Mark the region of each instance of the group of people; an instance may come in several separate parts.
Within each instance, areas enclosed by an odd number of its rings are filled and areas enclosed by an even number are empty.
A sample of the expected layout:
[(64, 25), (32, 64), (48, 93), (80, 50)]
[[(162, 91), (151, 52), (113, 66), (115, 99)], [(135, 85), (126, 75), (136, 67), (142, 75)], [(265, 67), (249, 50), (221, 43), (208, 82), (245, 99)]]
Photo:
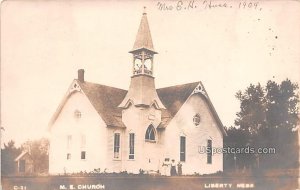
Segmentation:
[[(168, 176), (168, 175), (173, 176), (182, 175), (182, 164), (183, 163), (179, 162), (176, 164), (174, 159), (173, 158), (171, 164), (168, 158), (166, 158), (162, 166), (163, 166), (163, 173), (164, 171), (163, 175)], [(177, 170), (176, 168), (177, 165)]]

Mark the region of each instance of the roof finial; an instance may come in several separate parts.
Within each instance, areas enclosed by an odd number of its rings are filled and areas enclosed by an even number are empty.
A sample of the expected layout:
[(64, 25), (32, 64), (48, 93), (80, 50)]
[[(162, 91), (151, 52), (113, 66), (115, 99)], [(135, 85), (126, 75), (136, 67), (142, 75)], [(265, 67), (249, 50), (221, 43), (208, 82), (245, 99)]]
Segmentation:
[(148, 14), (146, 12), (146, 6), (142, 7), (144, 8), (143, 16), (144, 15)]

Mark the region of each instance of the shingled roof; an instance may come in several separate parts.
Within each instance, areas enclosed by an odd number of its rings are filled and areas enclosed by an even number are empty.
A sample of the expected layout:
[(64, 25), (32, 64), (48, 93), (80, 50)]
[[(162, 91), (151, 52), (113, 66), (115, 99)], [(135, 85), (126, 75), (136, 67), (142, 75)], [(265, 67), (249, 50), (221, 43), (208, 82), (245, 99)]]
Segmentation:
[[(88, 98), (99, 114), (103, 119), (108, 126), (114, 126), (125, 127), (122, 121), (122, 108), (119, 108), (118, 105), (124, 98), (127, 92), (126, 90), (120, 89), (98, 84), (87, 82), (83, 82), (77, 81)], [(200, 82), (192, 83), (174, 86), (164, 88), (156, 89), (159, 97), (167, 109), (162, 109), (162, 121), (161, 126), (166, 126), (169, 122), (176, 114)]]
[[(76, 79), (72, 82), (71, 86), (79, 84), (81, 90), (85, 94), (92, 105), (104, 121), (107, 126), (112, 127), (125, 127), (122, 121), (122, 109), (118, 107), (120, 103), (124, 98), (127, 92), (126, 90), (121, 89), (107, 86), (93, 83), (89, 82), (79, 82), (81, 81)], [(56, 120), (72, 92), (68, 92), (62, 101), (54, 114), (51, 119), (49, 125), (50, 128)]]
[(167, 109), (167, 111), (171, 117), (174, 117), (181, 107), (185, 102), (199, 83), (200, 82), (193, 82), (195, 83), (191, 83), (180, 85), (179, 85), (168, 87), (157, 89), (157, 92), (159, 97)]
[[(165, 128), (177, 113), (182, 106), (187, 100), (191, 95), (197, 86), (200, 84), (203, 86), (201, 82), (193, 82), (195, 83), (191, 83), (180, 85), (179, 85), (168, 87), (157, 89), (157, 92), (162, 102), (165, 106), (167, 109), (162, 111), (162, 121), (160, 125), (159, 124), (159, 128)], [(218, 124), (218, 126), (221, 131), (226, 136), (226, 132), (220, 119), (206, 92), (205, 93), (207, 94), (201, 94), (211, 111)]]
[(77, 81), (84, 92), (98, 113), (102, 118), (106, 124), (108, 126), (112, 126), (125, 127), (122, 121), (122, 109), (117, 106), (121, 103), (124, 98), (127, 92), (126, 90), (121, 89), (107, 86), (88, 82), (80, 82), (78, 79)]
[[(98, 84), (89, 82), (81, 82), (75, 78), (75, 80), (81, 88), (83, 92), (87, 97), (95, 109), (104, 121), (108, 127), (126, 127), (122, 121), (122, 108), (117, 106), (121, 103), (124, 98), (127, 92), (126, 90)], [(165, 128), (177, 113), (193, 92), (195, 89), (201, 82), (193, 82), (195, 83), (190, 83), (157, 89), (158, 96), (166, 108), (167, 109), (162, 109), (162, 121), (158, 128)], [(214, 116), (222, 133), (226, 134), (222, 124), (208, 96), (207, 97), (203, 96)], [(54, 116), (53, 123), (58, 115), (63, 106), (64, 101)]]

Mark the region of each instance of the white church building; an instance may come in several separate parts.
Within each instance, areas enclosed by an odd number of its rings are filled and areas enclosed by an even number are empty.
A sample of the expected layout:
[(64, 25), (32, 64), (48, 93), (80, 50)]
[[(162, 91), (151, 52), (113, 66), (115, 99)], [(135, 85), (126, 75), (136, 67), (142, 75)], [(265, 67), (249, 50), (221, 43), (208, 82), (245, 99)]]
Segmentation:
[(139, 173), (141, 169), (146, 172), (154, 172), (170, 175), (170, 163), (182, 164), (182, 174), (186, 175), (195, 173), (206, 174), (223, 171), (223, 154), (199, 153), (199, 147), (205, 147), (209, 150), (223, 147), (223, 137), (226, 133), (220, 120), (202, 83), (197, 82), (179, 85), (156, 89), (153, 73), (154, 55), (158, 53), (154, 50), (146, 13), (143, 13), (139, 28), (133, 48), (130, 52), (133, 57), (131, 82), (128, 90), (121, 89), (85, 81), (83, 69), (78, 70), (78, 79), (74, 79), (69, 88), (66, 95), (54, 114), (49, 125), (50, 134), (49, 169), (49, 174), (70, 173), (84, 171), (89, 172), (99, 168), (103, 171), (110, 172), (118, 172)]

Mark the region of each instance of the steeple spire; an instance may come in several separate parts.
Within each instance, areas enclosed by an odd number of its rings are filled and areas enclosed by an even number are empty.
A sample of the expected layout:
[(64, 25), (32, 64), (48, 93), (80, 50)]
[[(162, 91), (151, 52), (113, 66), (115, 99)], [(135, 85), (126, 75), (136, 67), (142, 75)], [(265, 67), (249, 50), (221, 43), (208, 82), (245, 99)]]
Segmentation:
[(144, 75), (153, 76), (153, 63), (154, 55), (157, 54), (154, 49), (151, 35), (147, 18), (146, 8), (144, 6), (144, 10), (136, 38), (133, 49), (128, 53), (133, 53), (133, 75)]
[(135, 106), (141, 106), (150, 107), (154, 104), (156, 109), (165, 109), (165, 108), (158, 96), (156, 91), (153, 74), (154, 54), (158, 54), (154, 50), (150, 31), (147, 18), (147, 14), (144, 6), (144, 10), (136, 38), (133, 49), (130, 53), (132, 53), (133, 57), (133, 61), (132, 65), (133, 73), (131, 80), (130, 86), (127, 94), (119, 106), (119, 107), (123, 108), (127, 108), (131, 103)]
[(145, 49), (150, 51), (154, 54), (158, 53), (156, 52), (155, 51), (153, 45), (152, 39), (148, 22), (146, 10), (146, 7), (144, 7), (144, 11), (142, 17), (136, 38), (133, 48), (130, 52), (131, 53), (133, 53), (139, 50)]

